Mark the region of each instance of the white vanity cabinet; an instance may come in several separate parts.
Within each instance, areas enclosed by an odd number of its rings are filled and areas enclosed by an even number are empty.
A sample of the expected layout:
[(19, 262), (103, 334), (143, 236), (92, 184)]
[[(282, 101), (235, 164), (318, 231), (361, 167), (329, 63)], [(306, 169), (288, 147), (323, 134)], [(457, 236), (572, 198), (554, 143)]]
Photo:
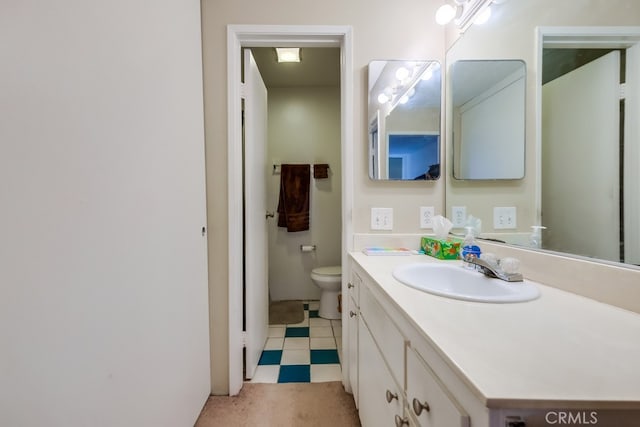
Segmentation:
[(393, 426), (396, 422), (396, 417), (403, 418), (405, 398), (404, 389), (404, 353), (405, 339), (398, 329), (373, 296), (370, 288), (363, 280), (359, 292), (360, 309), (358, 338), (359, 400), (359, 407), (360, 415), (363, 426)]
[[(356, 277), (357, 285), (353, 289), (357, 289), (359, 310), (355, 316), (349, 318), (350, 338), (349, 348), (350, 379), (359, 413), (363, 427), (403, 426), (426, 427), (469, 427), (471, 418), (458, 399), (428, 361), (430, 357), (435, 358), (438, 369), (442, 370), (442, 360), (430, 352), (431, 348), (400, 312), (385, 296), (383, 291), (356, 265), (352, 267), (352, 280)], [(352, 335), (351, 323), (353, 318), (358, 318), (356, 335)], [(485, 426), (481, 416), (479, 423), (472, 425)], [(352, 351), (357, 355), (356, 359), (351, 358)], [(354, 383), (353, 372), (358, 372)], [(355, 304), (354, 298), (350, 298), (350, 303)], [(452, 374), (447, 370), (445, 378)]]
[(406, 386), (407, 402), (411, 416), (415, 424), (422, 427), (433, 426), (470, 427), (470, 420), (468, 414), (429, 365), (413, 348), (407, 348), (406, 359), (407, 382)]
[(391, 426), (395, 425), (395, 417), (403, 414), (404, 395), (402, 387), (398, 385), (390, 371), (384, 358), (372, 336), (369, 329), (361, 317), (359, 323), (360, 328), (358, 344), (359, 350), (359, 411), (361, 422), (364, 427)]
[(346, 357), (349, 368), (349, 381), (356, 405), (359, 406), (358, 371), (358, 345), (353, 344), (358, 343), (359, 325), (359, 290), (363, 281), (356, 271), (352, 271), (350, 280), (347, 285), (348, 289), (348, 297), (346, 301), (347, 315), (347, 322), (348, 336), (352, 343), (346, 347), (347, 354)]

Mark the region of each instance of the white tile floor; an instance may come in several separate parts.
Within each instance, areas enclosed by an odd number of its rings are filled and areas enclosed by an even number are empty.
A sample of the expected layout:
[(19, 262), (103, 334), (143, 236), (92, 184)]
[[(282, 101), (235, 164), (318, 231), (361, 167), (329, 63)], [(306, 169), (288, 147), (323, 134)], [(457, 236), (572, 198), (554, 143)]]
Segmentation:
[[(273, 383), (284, 382), (314, 382), (341, 381), (342, 377), (340, 361), (342, 345), (342, 326), (340, 320), (330, 320), (317, 317), (318, 301), (305, 301), (305, 316), (303, 321), (297, 324), (275, 325), (270, 325), (267, 340), (261, 361), (253, 377), (249, 382)], [(308, 336), (286, 336), (298, 334)]]

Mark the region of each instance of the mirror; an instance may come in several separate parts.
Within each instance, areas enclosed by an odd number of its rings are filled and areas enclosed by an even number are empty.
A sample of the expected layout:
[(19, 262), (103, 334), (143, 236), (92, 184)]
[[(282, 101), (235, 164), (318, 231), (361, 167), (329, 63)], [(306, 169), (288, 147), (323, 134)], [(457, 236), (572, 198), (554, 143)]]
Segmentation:
[(523, 179), (525, 169), (525, 63), (519, 60), (460, 60), (451, 65), (450, 78), (453, 127), (453, 177), (462, 180), (482, 180)]
[(375, 60), (368, 65), (368, 75), (369, 87), (368, 92), (369, 178), (376, 180), (437, 180), (440, 176), (440, 123), (441, 101), (441, 67), (438, 61)]
[[(630, 87), (640, 87), (628, 79), (640, 77), (640, 3), (631, 4), (620, 0), (593, 3), (593, 7), (576, 12), (575, 8), (549, 0), (523, 0), (516, 2), (501, 2), (495, 9), (490, 22), (481, 27), (472, 26), (461, 35), (455, 35), (449, 39), (446, 57), (448, 71), (447, 80), (451, 77), (452, 64), (461, 60), (486, 60), (490, 58), (522, 58), (527, 68), (525, 122), (525, 175), (521, 181), (462, 181), (453, 179), (454, 148), (452, 134), (455, 127), (447, 114), (446, 163), (447, 167), (446, 194), (447, 215), (451, 216), (452, 207), (465, 206), (467, 214), (481, 218), (483, 235), (515, 244), (604, 261), (622, 262), (628, 265), (640, 265), (640, 199), (640, 141), (637, 120), (624, 119), (623, 115), (636, 114), (640, 105), (640, 90), (629, 91)], [(564, 133), (582, 129), (590, 120), (580, 119), (572, 125), (549, 108), (546, 78), (548, 66), (566, 65), (568, 50), (579, 49), (578, 56), (584, 55), (586, 49), (595, 48), (621, 51), (627, 90), (624, 101), (613, 101), (606, 115), (620, 115), (616, 142), (605, 150), (607, 157), (600, 155), (594, 159), (589, 154), (605, 147), (605, 140), (601, 134), (591, 131), (577, 139), (578, 145), (571, 148)], [(516, 219), (511, 227), (497, 227), (496, 207), (515, 207)], [(547, 226), (540, 238), (532, 239), (531, 226)], [(553, 142), (547, 135), (551, 128), (562, 135)], [(569, 195), (578, 195), (577, 199), (569, 204)], [(584, 93), (591, 84), (580, 84)], [(575, 107), (561, 108), (569, 113)], [(446, 100), (449, 110), (452, 95)], [(545, 11), (553, 9), (553, 18)], [(580, 70), (582, 64), (570, 67)], [(618, 143), (621, 134), (625, 143)], [(600, 207), (613, 208), (604, 211)]]

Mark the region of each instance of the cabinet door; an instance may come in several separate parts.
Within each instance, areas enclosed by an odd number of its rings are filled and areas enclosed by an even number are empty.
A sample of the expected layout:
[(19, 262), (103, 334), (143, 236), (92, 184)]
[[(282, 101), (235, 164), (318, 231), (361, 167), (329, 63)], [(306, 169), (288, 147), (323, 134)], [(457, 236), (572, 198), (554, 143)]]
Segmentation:
[(407, 403), (411, 413), (422, 427), (469, 427), (470, 423), (468, 415), (437, 377), (425, 361), (413, 349), (407, 348)]
[(348, 297), (348, 313), (347, 322), (349, 342), (347, 349), (347, 357), (346, 357), (349, 368), (349, 381), (356, 405), (356, 407), (359, 407), (358, 378), (358, 373), (359, 369), (358, 364), (358, 343), (359, 315), (357, 306), (352, 297)]
[(359, 368), (359, 413), (363, 427), (373, 427), (380, 426), (391, 427), (395, 425), (395, 416), (403, 414), (403, 396), (402, 391), (395, 382), (384, 361), (365, 323), (360, 318), (358, 322), (359, 338), (358, 364)]

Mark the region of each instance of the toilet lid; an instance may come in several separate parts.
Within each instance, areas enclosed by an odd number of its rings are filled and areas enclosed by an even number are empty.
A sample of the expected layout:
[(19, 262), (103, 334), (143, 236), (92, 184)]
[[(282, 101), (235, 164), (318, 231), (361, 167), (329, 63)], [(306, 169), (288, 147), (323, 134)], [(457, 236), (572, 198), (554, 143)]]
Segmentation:
[(316, 268), (312, 270), (312, 273), (320, 275), (331, 276), (337, 276), (341, 275), (341, 266), (330, 266), (326, 267), (322, 267)]

